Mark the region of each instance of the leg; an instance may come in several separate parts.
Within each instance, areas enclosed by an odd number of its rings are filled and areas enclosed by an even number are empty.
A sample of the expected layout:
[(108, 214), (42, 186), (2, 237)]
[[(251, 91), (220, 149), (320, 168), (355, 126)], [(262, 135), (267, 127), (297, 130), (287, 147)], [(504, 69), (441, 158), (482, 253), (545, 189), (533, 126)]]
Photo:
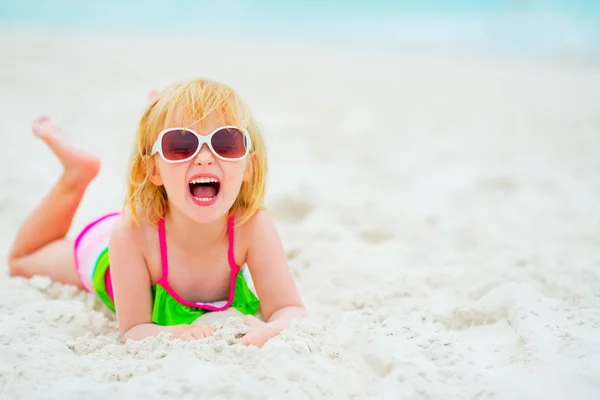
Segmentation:
[(52, 124), (47, 117), (41, 116), (33, 122), (33, 131), (36, 136), (45, 142), (60, 160), (64, 168), (63, 174), (55, 185), (40, 203), (23, 222), (17, 234), (9, 254), (9, 265), (11, 274), (28, 277), (38, 274), (47, 276), (60, 282), (79, 285), (79, 281), (75, 268), (72, 241), (65, 239), (79, 204), (88, 185), (98, 172), (101, 163), (97, 158), (86, 154), (63, 143), (57, 136), (60, 132), (59, 128)]
[(74, 239), (65, 239), (56, 240), (48, 243), (32, 253), (9, 261), (11, 273), (16, 276), (21, 276), (29, 278), (35, 275), (49, 276), (53, 281), (76, 286), (83, 288), (76, 270), (73, 247), (74, 247)]

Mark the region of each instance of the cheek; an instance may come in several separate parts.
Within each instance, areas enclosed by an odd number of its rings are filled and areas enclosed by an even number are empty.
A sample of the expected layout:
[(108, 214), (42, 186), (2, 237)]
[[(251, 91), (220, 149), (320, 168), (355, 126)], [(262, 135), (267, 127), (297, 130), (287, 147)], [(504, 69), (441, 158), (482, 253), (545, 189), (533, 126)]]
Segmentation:
[(184, 165), (173, 165), (164, 163), (160, 169), (160, 175), (162, 179), (164, 187), (167, 191), (167, 194), (173, 195), (175, 193), (180, 190), (181, 182), (184, 182), (185, 174), (186, 170)]
[(229, 165), (224, 168), (223, 169), (224, 176), (226, 180), (228, 188), (234, 189), (238, 190), (242, 183), (244, 176), (245, 164), (240, 163), (237, 165)]

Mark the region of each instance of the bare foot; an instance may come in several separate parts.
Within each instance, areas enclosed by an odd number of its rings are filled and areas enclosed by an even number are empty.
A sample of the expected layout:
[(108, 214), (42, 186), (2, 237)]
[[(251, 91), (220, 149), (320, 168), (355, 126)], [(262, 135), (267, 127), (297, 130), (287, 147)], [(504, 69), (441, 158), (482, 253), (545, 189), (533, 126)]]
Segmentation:
[(37, 118), (33, 121), (32, 128), (34, 135), (44, 141), (50, 148), (58, 158), (64, 167), (64, 173), (63, 178), (66, 182), (76, 184), (87, 184), (98, 174), (100, 166), (100, 160), (95, 156), (88, 154), (65, 143), (58, 137), (62, 131), (61, 128), (54, 124), (49, 117), (42, 115)]
[(156, 98), (158, 94), (158, 90), (157, 90), (153, 88), (153, 89), (150, 90), (146, 97), (148, 103), (152, 103)]

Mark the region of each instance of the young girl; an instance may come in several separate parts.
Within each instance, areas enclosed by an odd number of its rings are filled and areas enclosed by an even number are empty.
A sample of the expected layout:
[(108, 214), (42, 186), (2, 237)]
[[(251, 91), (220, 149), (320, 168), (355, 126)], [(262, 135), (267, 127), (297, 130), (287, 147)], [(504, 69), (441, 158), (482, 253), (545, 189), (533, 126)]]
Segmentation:
[[(137, 340), (167, 331), (179, 339), (190, 340), (213, 335), (210, 325), (195, 322), (204, 313), (234, 309), (243, 315), (249, 331), (242, 339), (243, 344), (260, 346), (283, 330), (292, 319), (304, 317), (306, 313), (287, 264), (286, 255), (272, 219), (262, 208), (267, 170), (267, 160), (262, 135), (249, 108), (233, 90), (220, 83), (204, 80), (191, 80), (171, 87), (156, 95), (139, 121), (134, 150), (130, 161), (126, 200), (123, 212), (104, 215), (84, 228), (74, 240), (66, 237), (76, 210), (88, 185), (99, 172), (99, 159), (65, 145), (56, 135), (58, 129), (45, 117), (40, 117), (33, 122), (33, 133), (49, 146), (64, 166), (63, 176), (22, 224), (8, 256), (11, 274), (26, 277), (45, 275), (58, 282), (76, 285), (95, 292), (110, 309), (116, 312), (121, 338)], [(265, 322), (254, 317), (260, 306)], [(249, 286), (250, 274), (255, 288), (254, 292)]]

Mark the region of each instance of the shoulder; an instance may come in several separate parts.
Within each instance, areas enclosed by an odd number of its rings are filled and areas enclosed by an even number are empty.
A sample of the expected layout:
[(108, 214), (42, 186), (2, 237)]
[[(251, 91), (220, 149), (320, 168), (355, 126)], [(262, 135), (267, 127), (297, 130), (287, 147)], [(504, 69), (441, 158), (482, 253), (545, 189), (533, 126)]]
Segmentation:
[(160, 260), (160, 255), (156, 256), (156, 251), (153, 251), (153, 244), (158, 242), (156, 225), (142, 220), (138, 223), (129, 215), (123, 213), (118, 217), (113, 226), (109, 241), (109, 250), (112, 270), (119, 270), (124, 268), (129, 271), (133, 270), (146, 271), (152, 277), (160, 276), (160, 264), (158, 264), (158, 269), (153, 267), (156, 263), (156, 259)]
[[(254, 249), (269, 238), (278, 238), (278, 235), (274, 219), (272, 217), (266, 210), (260, 210), (255, 213), (246, 221), (240, 225), (235, 227), (235, 233), (236, 241), (244, 253), (246, 259), (252, 251)], [(235, 218), (239, 218), (237, 214)]]
[(252, 238), (270, 231), (276, 231), (276, 227), (275, 222), (271, 215), (265, 210), (259, 210), (254, 214), (245, 222), (238, 228), (244, 235)]
[(279, 250), (282, 246), (281, 239), (276, 226), (275, 219), (265, 210), (259, 210), (249, 219), (238, 228), (246, 253), (247, 258), (253, 255), (266, 254), (270, 253), (275, 250)]
[(139, 223), (135, 221), (129, 213), (122, 213), (115, 221), (111, 234), (111, 246), (117, 245), (118, 246), (128, 245), (127, 246), (135, 245), (132, 250), (136, 248), (141, 249), (141, 245), (146, 242), (148, 235), (155, 230), (152, 225), (147, 221), (141, 219)]

